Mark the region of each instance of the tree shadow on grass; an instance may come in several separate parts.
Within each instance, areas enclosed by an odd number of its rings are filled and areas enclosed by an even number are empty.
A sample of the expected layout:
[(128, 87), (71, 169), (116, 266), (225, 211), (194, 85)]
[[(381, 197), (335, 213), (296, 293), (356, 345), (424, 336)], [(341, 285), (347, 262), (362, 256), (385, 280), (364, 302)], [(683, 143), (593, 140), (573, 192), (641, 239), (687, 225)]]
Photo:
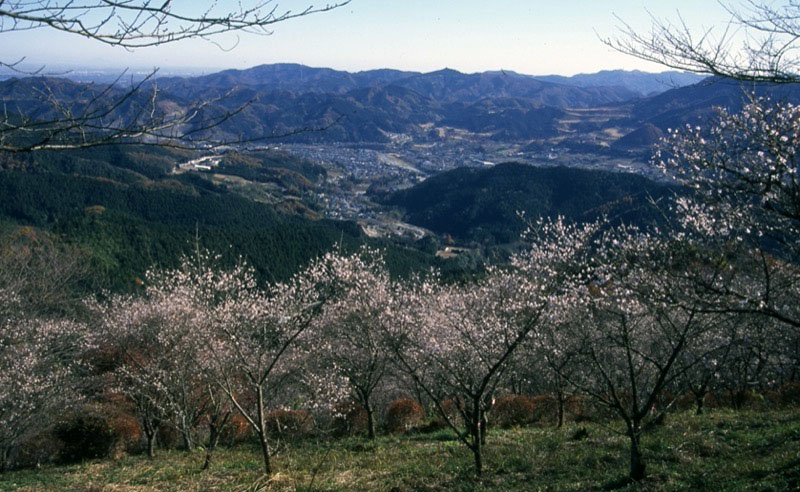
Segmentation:
[(772, 477), (774, 482), (778, 477), (782, 477), (788, 487), (787, 490), (800, 490), (800, 459), (796, 459), (784, 465), (772, 468), (763, 468), (751, 471), (747, 476), (750, 480), (759, 481)]
[(621, 489), (626, 488), (636, 483), (634, 480), (627, 476), (624, 476), (619, 478), (609, 481), (605, 483), (601, 486), (601, 490), (608, 491), (613, 490), (617, 490)]
[(445, 442), (456, 441), (459, 439), (456, 434), (449, 430), (441, 430), (436, 432), (428, 433), (421, 433), (410, 435), (407, 440), (414, 441), (432, 441)]

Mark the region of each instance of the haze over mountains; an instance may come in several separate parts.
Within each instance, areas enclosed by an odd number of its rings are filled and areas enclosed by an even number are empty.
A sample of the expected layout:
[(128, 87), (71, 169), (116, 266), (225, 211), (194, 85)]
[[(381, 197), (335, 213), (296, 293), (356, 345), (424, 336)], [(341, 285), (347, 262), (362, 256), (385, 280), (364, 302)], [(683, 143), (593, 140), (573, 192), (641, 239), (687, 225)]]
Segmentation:
[[(221, 113), (248, 104), (239, 116), (204, 134), (221, 139), (251, 138), (258, 135), (283, 134), (298, 128), (331, 127), (326, 132), (306, 134), (294, 140), (334, 142), (388, 142), (392, 133), (408, 134), (418, 139), (433, 135), (430, 130), (436, 127), (452, 127), (490, 136), (497, 140), (514, 140), (552, 137), (563, 131), (572, 132), (568, 122), (573, 119), (563, 110), (616, 106), (640, 99), (647, 93), (700, 80), (699, 76), (677, 73), (650, 74), (618, 71), (571, 77), (536, 77), (505, 71), (466, 74), (447, 69), (424, 74), (386, 69), (353, 73), (291, 64), (261, 65), (245, 70), (229, 70), (197, 77), (162, 77), (153, 82), (159, 87), (161, 109), (166, 112), (188, 108), (197, 102), (220, 99), (204, 109), (204, 117)], [(50, 109), (41, 94), (53, 93), (61, 102), (79, 104), (101, 90), (102, 84), (89, 85), (64, 79), (33, 77), (0, 81), (0, 99), (23, 112), (44, 117)], [(136, 103), (115, 110), (123, 121), (127, 113), (136, 113)]]
[(673, 89), (695, 84), (706, 78), (698, 74), (675, 71), (668, 71), (657, 73), (651, 73), (635, 70), (631, 71), (619, 70), (605, 70), (594, 73), (583, 73), (568, 77), (558, 75), (536, 76), (537, 79), (551, 82), (580, 87), (608, 87), (619, 86), (635, 92), (642, 96), (652, 96)]
[[(256, 66), (246, 69), (231, 69), (203, 74), (201, 69), (181, 70), (159, 69), (157, 75), (161, 80), (192, 79), (196, 82), (210, 86), (228, 86), (235, 84), (254, 86), (268, 86), (272, 90), (285, 90), (293, 92), (328, 92), (343, 93), (353, 89), (390, 83), (427, 74), (420, 72), (395, 70), (389, 68), (350, 72), (326, 68), (318, 68), (292, 63), (277, 63)], [(524, 75), (508, 70), (466, 74), (445, 68), (435, 73), (450, 72), (462, 75), (482, 75), (501, 74), (518, 78), (525, 78), (584, 88), (593, 87), (622, 87), (643, 96), (651, 95), (698, 82), (704, 78), (700, 75), (675, 71), (651, 73), (634, 70), (606, 70), (595, 73), (583, 73), (572, 76), (554, 75)], [(127, 72), (120, 79), (120, 71), (105, 69), (90, 70), (54, 67), (50, 76), (46, 71), (37, 76), (66, 78), (78, 82), (108, 83), (118, 80), (137, 79), (149, 74), (152, 70), (139, 70)], [(0, 80), (21, 77), (20, 73), (0, 66)]]
[[(165, 113), (190, 110), (199, 101), (209, 101), (200, 114), (207, 118), (244, 107), (236, 117), (198, 135), (219, 140), (240, 140), (295, 132), (299, 128), (327, 128), (325, 132), (306, 132), (290, 141), (318, 142), (387, 143), (401, 135), (416, 142), (435, 141), (452, 129), (469, 132), (473, 137), (501, 141), (537, 141), (544, 145), (569, 143), (611, 148), (614, 141), (649, 124), (662, 130), (692, 121), (699, 121), (713, 114), (713, 106), (739, 107), (752, 87), (678, 72), (653, 73), (609, 71), (570, 77), (550, 76), (537, 77), (506, 71), (465, 74), (448, 69), (424, 74), (385, 69), (354, 73), (292, 64), (262, 65), (244, 70), (228, 70), (196, 77), (163, 77), (151, 82), (159, 88), (159, 110)], [(60, 78), (28, 77), (0, 81), (0, 97), (9, 110), (45, 118), (53, 108), (42, 94), (51, 94), (77, 112), (82, 104), (104, 88), (104, 84), (87, 84)], [(147, 102), (133, 99), (115, 110), (115, 117), (122, 122)], [(755, 87), (757, 91), (783, 99), (793, 97), (791, 87)], [(122, 93), (123, 86), (113, 90)]]
[(592, 106), (607, 102), (617, 102), (653, 94), (699, 82), (702, 76), (680, 72), (647, 73), (636, 71), (606, 71), (593, 74), (581, 74), (570, 77), (549, 75), (545, 76), (524, 75), (511, 71), (494, 71), (466, 74), (448, 68), (427, 73), (380, 69), (353, 73), (325, 68), (314, 68), (296, 64), (275, 64), (258, 66), (243, 70), (227, 70), (205, 76), (160, 78), (160, 82), (168, 89), (178, 87), (191, 90), (244, 86), (259, 91), (283, 91), (299, 94), (308, 92), (342, 94), (358, 89), (392, 86), (402, 87), (440, 102), (473, 102), (485, 98), (505, 97), (534, 99), (554, 106)]

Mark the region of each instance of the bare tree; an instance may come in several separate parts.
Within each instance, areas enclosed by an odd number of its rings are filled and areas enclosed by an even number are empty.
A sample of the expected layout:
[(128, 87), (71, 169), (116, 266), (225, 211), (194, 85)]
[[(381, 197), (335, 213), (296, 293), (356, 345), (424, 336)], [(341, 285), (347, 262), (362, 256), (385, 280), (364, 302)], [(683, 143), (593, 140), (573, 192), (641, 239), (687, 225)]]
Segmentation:
[(748, 0), (743, 8), (739, 10), (723, 3), (730, 16), (729, 22), (720, 28), (709, 28), (695, 33), (680, 16), (673, 22), (651, 16), (652, 22), (650, 31), (645, 33), (621, 20), (619, 35), (603, 40), (606, 44), (619, 51), (641, 59), (654, 62), (671, 68), (753, 82), (790, 83), (800, 82), (800, 57), (798, 53), (800, 34), (800, 1), (791, 0), (780, 6), (774, 6), (774, 2)]
[(74, 310), (82, 288), (88, 280), (88, 266), (85, 256), (79, 251), (58, 243), (50, 234), (27, 227), (21, 227), (0, 236), (0, 289), (14, 292), (23, 312), (31, 316), (66, 314)]
[[(11, 101), (5, 101), (0, 120), (0, 151), (11, 152), (72, 149), (120, 143), (140, 143), (191, 148), (231, 144), (231, 140), (214, 140), (202, 134), (240, 113), (248, 103), (228, 110), (206, 111), (218, 99), (198, 101), (180, 110), (161, 104), (154, 71), (141, 80), (123, 84), (124, 73), (113, 84), (85, 86), (67, 98), (44, 79), (26, 93), (38, 100), (37, 111)], [(229, 10), (215, 2), (182, 2), (143, 0), (93, 0), (78, 3), (71, 0), (21, 0), (17, 1), (0, 1), (0, 34), (19, 31), (50, 29), (87, 38), (100, 43), (130, 50), (158, 46), (192, 38), (205, 39), (215, 43), (215, 37), (227, 33), (244, 33), (269, 35), (274, 24), (321, 12), (329, 11), (347, 4), (349, 0), (317, 7), (311, 6), (299, 11), (283, 10), (272, 0), (238, 3), (238, 8)], [(0, 65), (27, 75), (40, 75), (44, 68), (26, 72), (22, 70), (23, 57), (15, 60), (0, 60)], [(267, 134), (259, 138), (275, 137)]]
[[(328, 11), (348, 3), (348, 0), (319, 7), (309, 6), (300, 11), (281, 10), (274, 0), (262, 0), (254, 2), (239, 2), (236, 11), (218, 7), (218, 2), (182, 2), (143, 0), (97, 0), (78, 3), (71, 0), (19, 0), (0, 2), (0, 33), (46, 28), (50, 28), (84, 37), (109, 45), (131, 49), (156, 46), (192, 38), (209, 39), (217, 35), (230, 32), (244, 32), (271, 35), (271, 26), (277, 23), (319, 12)], [(18, 61), (5, 66), (14, 66), (23, 60)]]

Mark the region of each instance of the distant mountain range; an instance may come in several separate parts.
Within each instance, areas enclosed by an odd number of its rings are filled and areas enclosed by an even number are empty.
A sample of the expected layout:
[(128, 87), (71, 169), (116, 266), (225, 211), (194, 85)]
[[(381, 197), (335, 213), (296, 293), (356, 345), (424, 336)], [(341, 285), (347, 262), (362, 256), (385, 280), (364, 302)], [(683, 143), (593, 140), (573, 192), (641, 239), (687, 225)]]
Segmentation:
[(695, 124), (704, 122), (715, 113), (714, 108), (724, 108), (732, 112), (738, 111), (752, 96), (761, 97), (768, 97), (774, 101), (800, 103), (800, 87), (796, 84), (781, 84), (777, 85), (745, 83), (716, 77), (710, 77), (696, 84), (667, 91), (657, 95), (632, 102), (630, 121), (649, 123), (663, 130), (684, 125), (688, 123)]
[(205, 97), (235, 88), (253, 94), (287, 93), (292, 95), (319, 94), (358, 99), (370, 90), (389, 90), (397, 94), (403, 89), (414, 96), (430, 100), (440, 105), (456, 104), (469, 105), (485, 99), (507, 98), (522, 99), (534, 104), (558, 107), (593, 107), (599, 105), (626, 101), (637, 98), (640, 94), (618, 85), (603, 87), (581, 87), (576, 84), (567, 84), (543, 81), (531, 76), (502, 71), (467, 74), (448, 69), (427, 73), (405, 72), (386, 69), (352, 73), (323, 68), (314, 68), (292, 64), (261, 65), (245, 70), (228, 70), (210, 75), (188, 78), (171, 77), (158, 79), (157, 83), (162, 90), (188, 97)]
[(579, 74), (569, 77), (556, 75), (536, 76), (537, 79), (561, 84), (587, 88), (592, 87), (621, 87), (637, 93), (641, 96), (652, 96), (673, 89), (695, 84), (703, 80), (705, 76), (691, 73), (675, 71), (667, 71), (659, 73), (649, 73), (636, 70), (632, 71), (618, 70), (608, 70), (589, 74)]
[[(674, 88), (694, 84), (703, 79), (700, 75), (674, 71), (655, 73), (622, 70), (604, 71), (592, 74), (580, 74), (570, 77), (554, 75), (539, 76), (525, 75), (510, 71), (491, 71), (480, 73), (466, 74), (450, 69), (425, 73), (383, 69), (363, 71), (354, 73), (326, 68), (314, 68), (302, 65), (285, 63), (258, 66), (243, 70), (228, 70), (208, 75), (188, 78), (182, 77), (161, 78), (159, 82), (169, 84), (174, 82), (183, 83), (183, 87), (228, 87), (240, 85), (271, 91), (284, 91), (296, 93), (315, 92), (342, 94), (355, 89), (393, 84), (408, 88), (427, 96), (441, 101), (452, 100), (474, 100), (486, 97), (528, 97), (548, 90), (557, 92), (556, 86), (567, 86), (586, 89), (614, 88), (618, 97), (627, 98), (651, 95)], [(585, 95), (601, 93), (590, 89)], [(548, 82), (540, 85), (533, 81)], [(569, 92), (576, 95), (582, 92)]]
[[(197, 121), (246, 106), (236, 117), (202, 133), (204, 137), (233, 140), (291, 133), (299, 128), (328, 128), (323, 132), (309, 132), (293, 137), (293, 141), (369, 143), (387, 142), (400, 133), (418, 142), (436, 141), (439, 128), (454, 128), (495, 140), (531, 142), (557, 139), (542, 145), (565, 144), (613, 148), (622, 151), (649, 144), (668, 128), (709, 118), (715, 105), (735, 109), (741, 106), (750, 90), (788, 101), (798, 98), (795, 86), (750, 86), (714, 78), (701, 80), (695, 75), (676, 72), (654, 73), (611, 71), (565, 77), (552, 76), (536, 77), (505, 71), (465, 74), (448, 69), (424, 74), (385, 69), (354, 73), (292, 64), (263, 65), (245, 70), (229, 70), (197, 77), (164, 77), (152, 82), (159, 89), (158, 110), (165, 113), (184, 110), (199, 101), (216, 101), (204, 107)], [(34, 77), (0, 81), (0, 99), (8, 111), (43, 119), (54, 116), (52, 105), (46, 99), (51, 94), (76, 113), (105, 87), (101, 84), (84, 84), (65, 79)], [(114, 110), (113, 119), (122, 122), (141, 112), (147, 98), (133, 98)], [(634, 135), (615, 146), (608, 135)], [(603, 118), (585, 111), (600, 107), (608, 116)], [(594, 137), (584, 139), (583, 135), (594, 132)], [(641, 94), (664, 91), (647, 97)], [(604, 140), (594, 143), (600, 134)]]

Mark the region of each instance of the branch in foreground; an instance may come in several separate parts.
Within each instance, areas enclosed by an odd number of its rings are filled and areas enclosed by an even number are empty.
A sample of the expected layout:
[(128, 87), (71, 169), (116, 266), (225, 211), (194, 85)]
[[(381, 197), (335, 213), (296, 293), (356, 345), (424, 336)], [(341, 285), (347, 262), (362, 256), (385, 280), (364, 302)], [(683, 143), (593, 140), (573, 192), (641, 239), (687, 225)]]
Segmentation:
[(317, 13), (330, 11), (348, 4), (350, 0), (343, 1), (318, 7), (311, 5), (299, 11), (279, 10), (279, 5), (272, 0), (263, 0), (255, 2), (237, 2), (238, 9), (226, 11), (215, 2), (206, 7), (195, 2), (178, 2), (146, 0), (94, 0), (80, 4), (70, 0), (0, 1), (0, 33), (47, 28), (78, 35), (109, 45), (131, 49), (155, 46), (192, 38), (208, 39), (217, 35), (234, 32), (243, 32), (265, 35), (271, 34), (270, 27), (274, 24)]
[(794, 2), (777, 9), (768, 4), (750, 1), (748, 11), (744, 12), (723, 5), (731, 15), (730, 21), (723, 29), (715, 31), (712, 27), (694, 34), (681, 17), (675, 23), (659, 19), (651, 15), (652, 24), (649, 33), (642, 33), (619, 18), (619, 36), (601, 39), (606, 45), (620, 52), (674, 69), (735, 79), (744, 81), (782, 84), (800, 82), (800, 56), (797, 52), (800, 35), (800, 3)]
[(45, 78), (18, 82), (31, 83), (30, 87), (20, 86), (8, 88), (11, 93), (4, 105), (0, 121), (0, 152), (16, 153), (49, 150), (83, 149), (97, 146), (127, 144), (159, 146), (188, 150), (209, 149), (287, 138), (302, 134), (326, 131), (340, 122), (343, 116), (316, 126), (304, 126), (277, 133), (216, 137), (213, 131), (239, 115), (256, 100), (252, 99), (231, 109), (224, 108), (225, 99), (232, 95), (233, 90), (182, 108), (172, 101), (161, 96), (154, 71), (124, 90), (119, 90), (119, 82), (126, 73), (121, 74), (113, 83), (106, 85), (78, 85), (71, 82)]

